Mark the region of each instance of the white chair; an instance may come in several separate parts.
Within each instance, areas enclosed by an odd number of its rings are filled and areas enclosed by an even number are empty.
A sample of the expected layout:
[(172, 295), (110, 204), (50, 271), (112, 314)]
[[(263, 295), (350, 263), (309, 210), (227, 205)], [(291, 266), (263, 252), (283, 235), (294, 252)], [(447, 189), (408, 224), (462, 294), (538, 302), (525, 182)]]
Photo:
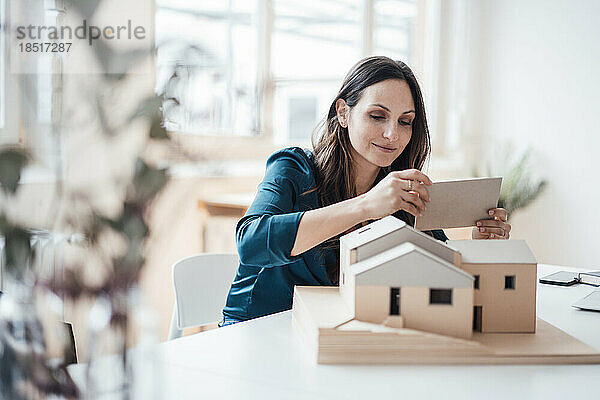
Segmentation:
[(230, 286), (233, 281), (238, 265), (238, 255), (234, 253), (220, 254), (213, 254), (207, 253), (186, 258), (175, 263), (172, 268), (173, 280), (175, 292), (175, 300), (168, 340), (181, 337), (183, 329), (222, 320), (222, 312)]

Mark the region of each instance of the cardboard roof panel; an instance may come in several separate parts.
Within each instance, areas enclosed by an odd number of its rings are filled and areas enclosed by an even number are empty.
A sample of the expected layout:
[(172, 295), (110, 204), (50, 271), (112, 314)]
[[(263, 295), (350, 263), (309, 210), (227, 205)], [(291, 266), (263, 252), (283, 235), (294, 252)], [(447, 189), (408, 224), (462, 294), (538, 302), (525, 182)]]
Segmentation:
[(356, 275), (356, 285), (372, 285), (426, 287), (442, 288), (465, 287), (472, 287), (473, 276), (440, 258), (410, 243), (405, 243), (352, 266), (351, 272)]
[(349, 250), (356, 249), (357, 253), (356, 261), (361, 261), (406, 242), (410, 242), (447, 261), (453, 263), (455, 250), (449, 247), (444, 243), (424, 233), (418, 231), (408, 225), (403, 221), (393, 216), (387, 216), (364, 227), (341, 237), (341, 247)]
[(461, 253), (462, 257), (462, 262), (466, 264), (536, 264), (537, 260), (524, 240), (449, 240), (448, 245)]
[(395, 217), (390, 215), (369, 224), (346, 235), (342, 236), (340, 240), (344, 241), (348, 249), (353, 249), (370, 242), (407, 225), (405, 222)]

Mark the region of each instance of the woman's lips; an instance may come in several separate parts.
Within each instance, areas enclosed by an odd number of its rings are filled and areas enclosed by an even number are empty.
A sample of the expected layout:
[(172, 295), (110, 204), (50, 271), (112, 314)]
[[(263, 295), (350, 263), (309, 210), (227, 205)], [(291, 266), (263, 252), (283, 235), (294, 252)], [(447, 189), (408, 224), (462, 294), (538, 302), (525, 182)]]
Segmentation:
[(371, 143), (380, 150), (384, 152), (390, 153), (394, 152), (397, 148), (393, 148), (385, 147), (378, 145), (374, 143)]

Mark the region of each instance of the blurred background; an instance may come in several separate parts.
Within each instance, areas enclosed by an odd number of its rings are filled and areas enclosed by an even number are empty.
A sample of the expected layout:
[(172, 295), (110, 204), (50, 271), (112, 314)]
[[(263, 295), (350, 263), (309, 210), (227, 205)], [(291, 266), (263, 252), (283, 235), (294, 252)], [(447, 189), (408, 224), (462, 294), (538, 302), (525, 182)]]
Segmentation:
[[(599, 234), (600, 218), (594, 208), (599, 202), (600, 139), (596, 118), (600, 104), (600, 78), (595, 71), (600, 64), (599, 25), (600, 3), (593, 0), (317, 0), (157, 0), (146, 4), (155, 16), (153, 30), (157, 51), (152, 64), (113, 104), (116, 109), (143, 88), (163, 89), (180, 103), (164, 107), (165, 126), (173, 139), (173, 146), (157, 155), (160, 164), (168, 168), (171, 179), (151, 209), (153, 236), (140, 286), (159, 317), (159, 337), (166, 339), (173, 302), (171, 267), (176, 260), (198, 253), (235, 250), (234, 227), (250, 202), (263, 174), (267, 157), (276, 150), (288, 146), (309, 147), (313, 128), (324, 115), (347, 72), (362, 56), (383, 55), (406, 62), (417, 76), (425, 97), (433, 151), (424, 171), (435, 180), (501, 174), (519, 183), (505, 188), (505, 196), (514, 209), (510, 219), (513, 239), (525, 239), (541, 263), (594, 268), (600, 264), (595, 248)], [(3, 34), (0, 38), (0, 144), (25, 143), (35, 154), (35, 162), (24, 170), (18, 204), (12, 212), (32, 222), (47, 215), (56, 182), (64, 179), (65, 159), (72, 149), (49, 134), (57, 108), (68, 109), (58, 94), (74, 90), (51, 74), (18, 75), (10, 72), (7, 44)], [(45, 19), (61, 18), (61, 0), (43, 2)], [(97, 180), (95, 164), (91, 161), (86, 170), (78, 170), (86, 180)], [(0, 24), (5, 22), (8, 2), (0, 0)], [(44, 223), (46, 229), (56, 229), (51, 218)], [(465, 231), (456, 231), (454, 237), (464, 237)]]

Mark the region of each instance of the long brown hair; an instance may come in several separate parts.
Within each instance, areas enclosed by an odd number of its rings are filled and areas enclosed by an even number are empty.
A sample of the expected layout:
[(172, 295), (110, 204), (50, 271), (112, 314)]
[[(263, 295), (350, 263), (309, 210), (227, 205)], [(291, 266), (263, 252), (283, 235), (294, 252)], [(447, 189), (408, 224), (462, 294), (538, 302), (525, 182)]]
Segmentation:
[[(312, 141), (314, 155), (316, 187), (310, 191), (316, 190), (322, 207), (337, 203), (356, 196), (355, 177), (348, 129), (341, 126), (337, 118), (336, 103), (338, 99), (343, 99), (350, 108), (356, 105), (367, 87), (388, 79), (398, 79), (408, 82), (415, 106), (415, 116), (412, 126), (412, 137), (402, 153), (387, 167), (382, 169), (384, 174), (394, 171), (414, 168), (420, 170), (430, 152), (430, 140), (423, 100), (420, 88), (412, 71), (405, 63), (382, 56), (372, 56), (361, 60), (348, 72), (337, 95), (331, 104), (327, 115), (316, 128), (313, 134)], [(327, 265), (327, 272), (331, 282), (338, 283), (339, 265)], [(322, 248), (334, 248), (339, 254), (339, 238), (345, 232), (330, 239), (323, 244)], [(415, 217), (404, 211), (393, 214), (413, 226)], [(374, 183), (378, 183), (382, 176), (381, 172)]]

